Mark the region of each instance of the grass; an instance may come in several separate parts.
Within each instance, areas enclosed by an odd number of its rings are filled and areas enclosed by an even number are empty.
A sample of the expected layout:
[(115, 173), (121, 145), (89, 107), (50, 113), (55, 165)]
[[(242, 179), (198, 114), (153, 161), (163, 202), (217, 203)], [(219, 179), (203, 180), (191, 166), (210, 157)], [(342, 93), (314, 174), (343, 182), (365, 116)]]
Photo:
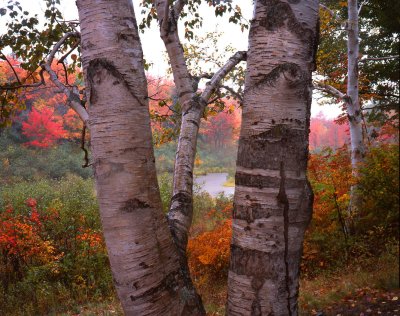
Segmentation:
[(355, 265), (351, 266), (341, 271), (327, 273), (319, 276), (312, 280), (301, 280), (300, 285), (300, 296), (299, 301), (300, 311), (300, 315), (310, 315), (311, 310), (320, 310), (328, 308), (335, 303), (339, 302), (347, 296), (353, 294), (359, 289), (364, 288), (388, 291), (399, 288), (399, 261), (396, 250), (394, 253), (386, 253), (383, 257), (370, 259), (363, 266)]
[[(362, 265), (356, 265), (350, 266), (339, 271), (327, 272), (311, 280), (302, 279), (300, 283), (300, 295), (299, 299), (300, 315), (310, 315), (315, 311), (326, 309), (362, 288), (375, 289), (387, 291), (399, 288), (399, 260), (397, 254), (397, 250), (393, 249), (390, 253), (387, 253), (379, 258), (371, 258)], [(220, 280), (215, 282), (211, 281), (198, 287), (199, 292), (202, 297), (208, 316), (225, 315), (225, 307), (227, 290), (226, 283)], [(119, 316), (123, 314), (120, 304), (117, 300), (113, 301), (98, 303), (88, 303), (84, 305), (75, 307), (66, 313), (50, 314), (60, 316), (70, 316), (79, 314), (81, 316)]]
[(120, 303), (116, 300), (112, 301), (107, 301), (99, 303), (94, 302), (90, 303), (80, 306), (76, 306), (67, 312), (63, 313), (54, 313), (48, 315), (50, 316), (77, 316), (75, 315), (84, 316), (124, 316)]

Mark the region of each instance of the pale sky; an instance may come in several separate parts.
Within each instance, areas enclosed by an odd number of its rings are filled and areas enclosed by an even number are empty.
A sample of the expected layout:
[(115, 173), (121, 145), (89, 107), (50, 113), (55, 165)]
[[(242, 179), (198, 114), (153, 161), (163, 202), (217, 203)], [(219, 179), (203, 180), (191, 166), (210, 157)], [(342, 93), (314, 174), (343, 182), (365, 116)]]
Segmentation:
[[(228, 44), (237, 50), (247, 50), (247, 43), (248, 31), (241, 32), (239, 26), (228, 22), (228, 17), (220, 17), (216, 18), (213, 9), (206, 5), (202, 5), (199, 14), (204, 17), (201, 29), (196, 30), (196, 34), (200, 36), (204, 35), (208, 32), (218, 31), (222, 33), (221, 37), (218, 41), (218, 49), (223, 50)], [(140, 35), (145, 59), (154, 65), (149, 69), (149, 73), (155, 76), (166, 76), (166, 72), (168, 67), (164, 45), (160, 38), (158, 28), (154, 21), (149, 29), (146, 29), (145, 33)], [(313, 99), (312, 110), (312, 116), (316, 116), (322, 111), (325, 116), (329, 118), (335, 118), (341, 112), (336, 104), (320, 106)], [(43, 0), (18, 0), (23, 8), (31, 13), (38, 13), (39, 20), (45, 10), (45, 5)], [(78, 13), (74, 0), (62, 0), (61, 6), (64, 16), (67, 20), (74, 19), (78, 19)], [(253, 6), (251, 0), (243, 1), (233, 0), (233, 5), (240, 4), (243, 15), (247, 20), (251, 19)], [(141, 21), (140, 12), (141, 10), (139, 4), (142, 0), (133, 0), (137, 20)], [(9, 0), (0, 0), (0, 8), (6, 5)], [(4, 28), (4, 18), (0, 23), (0, 27)]]

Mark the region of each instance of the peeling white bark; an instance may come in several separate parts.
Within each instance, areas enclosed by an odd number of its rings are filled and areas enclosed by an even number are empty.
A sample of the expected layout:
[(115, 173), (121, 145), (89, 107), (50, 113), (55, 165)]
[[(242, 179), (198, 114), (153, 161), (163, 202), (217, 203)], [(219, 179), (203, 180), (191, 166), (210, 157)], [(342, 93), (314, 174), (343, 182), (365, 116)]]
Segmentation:
[(146, 78), (144, 73), (142, 51), (132, 4), (129, 0), (77, 0), (82, 35), (82, 58), (89, 105), (92, 153), (98, 199), (99, 203), (103, 230), (116, 289), (126, 315), (189, 315), (186, 299), (186, 290), (180, 268), (178, 255), (170, 234), (166, 220), (163, 214), (157, 181), (148, 110)]
[(354, 174), (357, 175), (358, 166), (360, 162), (362, 162), (365, 155), (365, 149), (362, 130), (362, 116), (359, 98), (359, 80), (358, 66), (359, 44), (359, 33), (357, 0), (348, 0), (348, 21), (347, 25), (348, 37), (347, 45), (348, 65), (347, 92), (349, 99), (347, 103), (347, 111), (350, 129), (351, 147), (351, 161)]
[(306, 176), (308, 152), (308, 142), (311, 96), (311, 73), (314, 68), (317, 37), (318, 1), (257, 0), (250, 29), (242, 120), (235, 180), (236, 186), (234, 199), (233, 232), (231, 247), (231, 258), (228, 282), (228, 292), (227, 315), (269, 315), (292, 316), (298, 313), (297, 305), (299, 270), (304, 233), (311, 217), (312, 207), (312, 192)]
[(215, 74), (200, 97), (196, 95), (197, 83), (192, 77), (187, 67), (177, 28), (178, 17), (187, 1), (178, 1), (170, 8), (169, 1), (164, 0), (155, 1), (160, 28), (160, 32), (169, 56), (175, 83), (182, 109), (182, 119), (175, 160), (173, 189), (170, 208), (168, 215), (168, 222), (176, 245), (180, 255), (182, 269), (186, 276), (187, 284), (198, 314), (206, 314), (200, 298), (197, 294), (191, 281), (187, 264), (186, 251), (189, 231), (193, 215), (193, 172), (199, 126), (205, 108), (211, 95), (228, 72), (239, 62), (244, 59), (246, 54), (242, 52), (235, 54), (222, 69)]

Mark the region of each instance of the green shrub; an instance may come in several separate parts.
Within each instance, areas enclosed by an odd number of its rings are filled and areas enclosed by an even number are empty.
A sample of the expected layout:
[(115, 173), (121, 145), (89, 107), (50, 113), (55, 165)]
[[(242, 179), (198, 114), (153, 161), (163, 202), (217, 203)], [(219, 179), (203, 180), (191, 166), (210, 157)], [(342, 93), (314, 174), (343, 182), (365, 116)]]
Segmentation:
[[(104, 242), (102, 237), (97, 203), (92, 180), (73, 176), (69, 176), (60, 180), (42, 180), (38, 182), (23, 182), (2, 187), (0, 191), (0, 277), (2, 281), (0, 285), (0, 315), (33, 315), (44, 314), (64, 308), (68, 308), (71, 304), (110, 297), (114, 295), (111, 274)], [(13, 232), (19, 231), (14, 239)], [(35, 245), (33, 249), (30, 245)]]

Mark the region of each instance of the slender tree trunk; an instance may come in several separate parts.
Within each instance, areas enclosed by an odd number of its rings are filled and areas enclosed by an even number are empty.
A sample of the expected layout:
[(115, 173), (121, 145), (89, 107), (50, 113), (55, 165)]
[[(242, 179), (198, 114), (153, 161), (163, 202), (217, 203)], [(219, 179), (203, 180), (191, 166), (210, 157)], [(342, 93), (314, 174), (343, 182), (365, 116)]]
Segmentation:
[[(350, 130), (351, 150), (351, 157), (352, 171), (354, 176), (358, 176), (358, 172), (359, 164), (363, 161), (365, 154), (365, 147), (363, 139), (362, 122), (362, 114), (359, 99), (359, 94), (358, 90), (359, 84), (358, 64), (359, 48), (359, 25), (357, 0), (348, 0), (348, 23), (347, 27), (348, 33), (347, 49), (348, 61), (347, 94), (346, 100), (347, 106), (347, 112)], [(351, 189), (351, 195), (349, 209), (349, 218), (347, 223), (350, 233), (353, 231), (354, 222), (351, 220), (356, 213), (360, 200), (356, 184)]]
[(79, 12), (82, 41), (82, 57), (89, 104), (89, 123), (96, 185), (104, 234), (116, 289), (126, 315), (190, 315), (182, 274), (180, 269), (178, 256), (162, 211), (161, 201), (157, 182), (148, 108), (146, 79), (144, 73), (142, 51), (132, 4), (127, 0), (78, 0), (77, 4)]
[(167, 218), (168, 222), (174, 242), (177, 247), (179, 255), (181, 268), (185, 277), (185, 281), (186, 285), (189, 290), (188, 294), (191, 298), (193, 305), (193, 312), (199, 315), (205, 315), (205, 310), (202, 301), (195, 288), (191, 279), (187, 260), (186, 251), (188, 240), (188, 234), (192, 222), (193, 212), (193, 172), (200, 121), (204, 110), (201, 105), (199, 98), (195, 96), (195, 90), (194, 83), (187, 67), (182, 46), (180, 42), (177, 25), (179, 13), (170, 8), (169, 1), (165, 0), (156, 0), (156, 7), (160, 28), (160, 34), (166, 48), (171, 64), (172, 71), (182, 110), (182, 118), (174, 166), (173, 188), (170, 207)]
[(315, 53), (317, 48), (318, 0), (300, 1), (256, 0), (255, 5), (254, 16), (251, 24), (241, 131), (240, 135), (235, 182), (236, 186), (234, 199), (233, 234), (231, 245), (231, 258), (228, 282), (228, 292), (227, 315), (298, 315), (297, 305), (299, 270), (304, 233), (311, 217), (313, 196), (306, 174), (308, 153), (308, 143), (311, 97), (311, 73), (314, 68)]
[(168, 215), (168, 223), (175, 243), (178, 249), (182, 270), (185, 276), (185, 281), (194, 305), (192, 309), (202, 316), (205, 312), (201, 299), (191, 281), (186, 254), (189, 232), (193, 216), (193, 174), (198, 134), (201, 120), (204, 110), (211, 95), (225, 75), (238, 63), (245, 58), (246, 54), (241, 52), (231, 58), (222, 69), (213, 76), (207, 88), (200, 96), (196, 95), (197, 89), (197, 84), (193, 79), (187, 66), (178, 32), (178, 19), (186, 1), (176, 1), (174, 6), (170, 6), (170, 2), (166, 0), (155, 0), (160, 30), (160, 34), (168, 53), (175, 83), (182, 109), (182, 118), (177, 148), (174, 168), (173, 189), (170, 208)]

